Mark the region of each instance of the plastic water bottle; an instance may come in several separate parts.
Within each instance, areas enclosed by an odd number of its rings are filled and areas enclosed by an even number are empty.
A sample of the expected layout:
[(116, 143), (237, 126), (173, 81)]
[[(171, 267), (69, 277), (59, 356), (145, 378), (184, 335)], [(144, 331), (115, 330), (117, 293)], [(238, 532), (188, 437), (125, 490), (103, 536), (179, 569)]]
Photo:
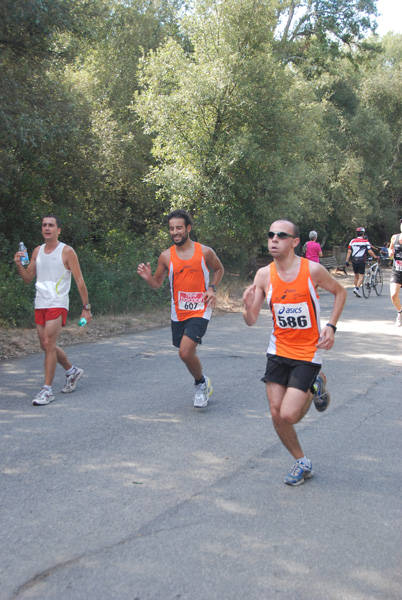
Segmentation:
[(83, 316), (79, 321), (78, 325), (81, 327), (85, 326), (87, 323), (87, 321)]
[(21, 263), (24, 267), (25, 266), (29, 264), (29, 259), (27, 249), (24, 243), (21, 241), (19, 244), (19, 250), (20, 252), (24, 252), (24, 254), (21, 258)]

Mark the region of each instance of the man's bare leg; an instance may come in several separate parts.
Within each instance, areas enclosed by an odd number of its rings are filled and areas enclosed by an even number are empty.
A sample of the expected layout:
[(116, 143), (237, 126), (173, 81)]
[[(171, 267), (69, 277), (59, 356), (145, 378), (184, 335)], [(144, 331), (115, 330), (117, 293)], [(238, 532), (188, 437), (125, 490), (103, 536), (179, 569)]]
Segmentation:
[(57, 363), (61, 364), (65, 370), (71, 369), (72, 365), (68, 359), (66, 353), (61, 348), (56, 345), (57, 339), (62, 327), (62, 318), (60, 315), (56, 320), (46, 321), (45, 326), (37, 325), (36, 326), (41, 347), (45, 353), (44, 369), (45, 371), (45, 385), (52, 386)]

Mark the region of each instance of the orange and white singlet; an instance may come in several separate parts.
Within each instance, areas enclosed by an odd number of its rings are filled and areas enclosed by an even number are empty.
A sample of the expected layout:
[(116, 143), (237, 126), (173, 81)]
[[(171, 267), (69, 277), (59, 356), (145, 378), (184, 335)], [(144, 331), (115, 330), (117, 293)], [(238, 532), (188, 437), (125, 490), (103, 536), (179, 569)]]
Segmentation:
[(270, 266), (270, 284), (267, 294), (267, 302), (272, 312), (273, 328), (268, 348), (267, 353), (292, 359), (321, 364), (322, 360), (321, 353), (316, 347), (320, 333), (320, 309), (319, 300), (309, 272), (309, 263), (307, 259), (301, 258), (301, 262), (298, 277), (293, 281), (288, 283), (280, 279), (273, 262)]
[(196, 317), (209, 320), (211, 316), (212, 310), (204, 302), (204, 294), (209, 285), (209, 272), (202, 251), (202, 245), (194, 241), (194, 254), (189, 260), (181, 260), (177, 255), (175, 246), (170, 247), (170, 253), (169, 276), (171, 295), (171, 319), (176, 322)]

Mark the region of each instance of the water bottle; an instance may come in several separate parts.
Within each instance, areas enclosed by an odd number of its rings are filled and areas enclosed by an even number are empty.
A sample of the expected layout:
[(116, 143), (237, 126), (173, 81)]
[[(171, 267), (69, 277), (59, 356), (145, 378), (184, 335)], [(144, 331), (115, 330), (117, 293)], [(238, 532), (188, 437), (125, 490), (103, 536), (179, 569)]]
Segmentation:
[(87, 321), (83, 316), (79, 321), (78, 325), (81, 327), (85, 326), (87, 323)]
[(24, 243), (21, 241), (19, 244), (19, 250), (20, 252), (24, 252), (24, 254), (21, 258), (21, 263), (24, 267), (25, 266), (29, 264), (29, 259), (27, 249)]

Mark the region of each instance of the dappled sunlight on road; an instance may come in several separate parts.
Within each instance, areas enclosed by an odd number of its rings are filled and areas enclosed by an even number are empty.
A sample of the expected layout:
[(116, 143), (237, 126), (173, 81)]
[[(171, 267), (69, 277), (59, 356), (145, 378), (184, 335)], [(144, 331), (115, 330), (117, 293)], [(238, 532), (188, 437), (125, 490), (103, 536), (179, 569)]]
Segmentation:
[(236, 514), (253, 516), (258, 514), (258, 511), (256, 509), (252, 509), (249, 505), (243, 504), (237, 503), (239, 502), (225, 500), (221, 498), (216, 498), (215, 503), (216, 507), (228, 513)]
[(156, 422), (173, 423), (182, 423), (184, 419), (180, 419), (169, 414), (158, 414), (156, 415), (143, 416), (135, 415), (123, 415), (122, 418), (133, 421), (136, 421), (142, 423), (152, 423)]
[(386, 322), (383, 320), (346, 320), (342, 318), (339, 324), (338, 329), (339, 331), (363, 334), (381, 334), (402, 337), (402, 328), (396, 327), (395, 322)]

